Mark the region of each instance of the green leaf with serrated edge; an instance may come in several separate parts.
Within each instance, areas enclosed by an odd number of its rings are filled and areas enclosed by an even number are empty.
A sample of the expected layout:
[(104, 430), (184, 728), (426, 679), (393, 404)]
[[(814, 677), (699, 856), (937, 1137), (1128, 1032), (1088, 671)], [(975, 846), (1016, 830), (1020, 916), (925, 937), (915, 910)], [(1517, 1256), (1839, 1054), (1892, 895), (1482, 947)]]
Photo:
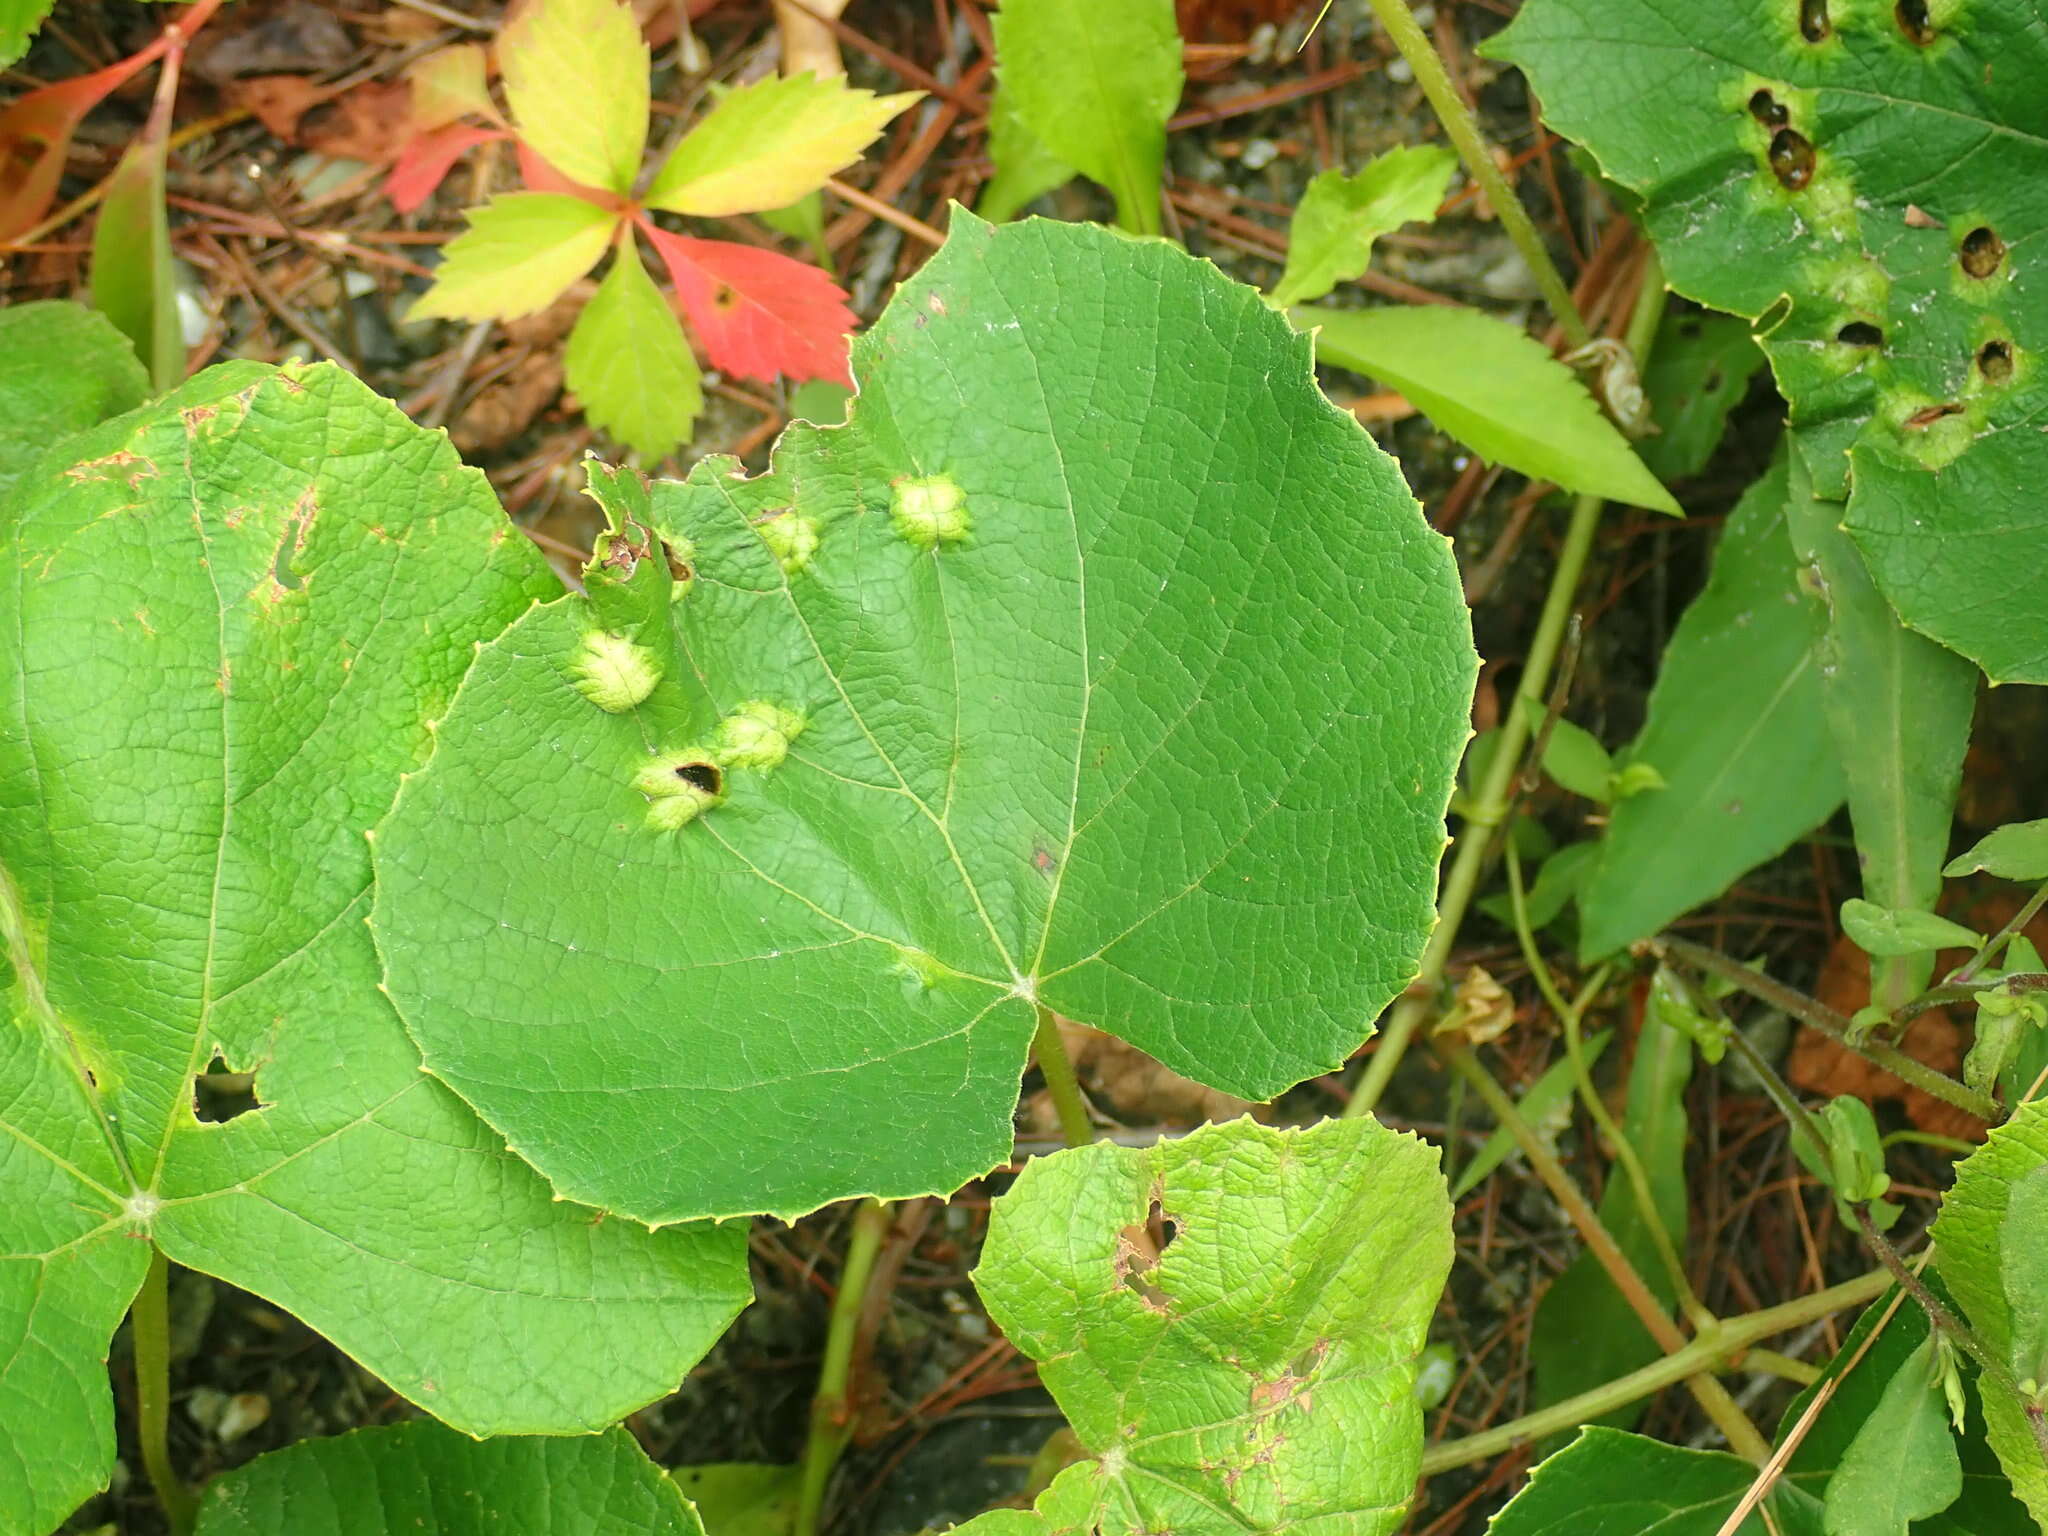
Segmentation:
[[(1821, 1380), (1794, 1397), (1781, 1416), (1776, 1440), (1783, 1446), (1796, 1431), (1801, 1435), (1782, 1478), (1818, 1501), (1895, 1374), (1929, 1338), (1925, 1311), (1892, 1291), (1866, 1308), (1823, 1371)], [(1912, 1536), (2038, 1536), (2039, 1529), (2011, 1493), (2009, 1483), (1985, 1440), (1975, 1372), (1964, 1357), (1961, 1362), (1968, 1431), (1957, 1440), (1962, 1472), (1961, 1495), (1942, 1512), (1914, 1523)], [(1801, 1431), (1798, 1426), (1817, 1390), (1827, 1381), (1835, 1384), (1830, 1398)], [(1922, 1278), (1946, 1300), (1938, 1274), (1930, 1268)], [(1864, 1352), (1865, 1339), (1882, 1324), (1883, 1330)]]
[[(0, 650), (0, 897), (15, 1027), (1, 1031), (0, 1263), (0, 1419), (18, 1456), (0, 1456), (0, 1528), (45, 1530), (106, 1478), (107, 1343), (155, 1243), (172, 1259), (268, 1298), (317, 1328), (403, 1395), (472, 1432), (590, 1430), (667, 1391), (745, 1301), (743, 1234), (696, 1229), (657, 1236), (564, 1204), (432, 1078), (383, 995), (367, 929), (370, 863), (364, 835), (420, 760), (477, 644), (557, 586), (443, 435), (422, 431), (341, 370), (212, 369), (158, 404), (81, 434), (66, 457), (46, 457), (8, 500), (0, 622), (17, 641)], [(215, 1056), (253, 1076), (260, 1107), (219, 1125), (194, 1119), (193, 1080)]]
[[(1593, 1254), (1582, 1251), (1539, 1300), (1528, 1346), (1535, 1379), (1534, 1406), (1557, 1402), (1616, 1378), (1660, 1357), (1661, 1351)], [(1692, 1072), (1692, 1044), (1684, 1033), (1646, 1012), (1636, 1044), (1621, 1129), (1642, 1164), (1661, 1222), (1683, 1260), (1689, 1201), (1684, 1170), (1689, 1125), (1683, 1097)], [(1675, 1293), (1626, 1170), (1618, 1161), (1610, 1169), (1599, 1209), (1601, 1221), (1661, 1305), (1669, 1309)], [(1643, 1405), (1638, 1402), (1597, 1421), (1626, 1428), (1637, 1420)]]
[(301, 1442), (219, 1475), (204, 1490), (196, 1536), (485, 1536), (703, 1536), (704, 1526), (681, 1491), (623, 1428), (582, 1438), (506, 1437), (479, 1442), (425, 1420)]
[[(2005, 1124), (1992, 1128), (1987, 1143), (1960, 1164), (1933, 1230), (1942, 1275), (1978, 1338), (2021, 1379), (2043, 1380), (2048, 1373), (2039, 1355), (2048, 1345), (2048, 1289), (2041, 1288), (2041, 1254), (2048, 1251), (2048, 1201), (2040, 1191), (2048, 1179), (2048, 1100), (2020, 1104)], [(2048, 1471), (2021, 1404), (1997, 1384), (1979, 1379), (1989, 1439), (2017, 1494), (2038, 1520), (2048, 1526)], [(2015, 1290), (2015, 1282), (2030, 1282), (2034, 1288)]]
[[(1540, 1128), (1552, 1122), (1554, 1116), (1571, 1102), (1576, 1086), (1576, 1068), (1568, 1056), (1561, 1056), (1522, 1094), (1517, 1106), (1525, 1121)], [(1453, 1203), (1461, 1199), (1517, 1148), (1511, 1132), (1501, 1129), (1490, 1136), (1470, 1162), (1463, 1166), (1449, 1192)], [(1612, 1037), (1612, 1030), (1601, 1030), (1584, 1039), (1582, 1052), (1587, 1069), (1596, 1064)]]
[(1072, 180), (1079, 173), (1047, 148), (1018, 115), (1010, 96), (999, 82), (991, 103), (988, 134), (988, 151), (995, 172), (983, 187), (975, 205), (977, 215), (992, 222), (1007, 222), (1034, 200)]
[[(696, 569), (673, 620), (684, 666), (627, 716), (592, 708), (562, 672), (591, 622), (577, 599), (539, 609), (479, 657), (428, 770), (409, 782), (380, 838), (377, 928), (395, 997), (430, 1061), (565, 1192), (649, 1219), (807, 1210), (847, 1195), (948, 1191), (1010, 1155), (1012, 1108), (1038, 1003), (1115, 1032), (1185, 1074), (1255, 1099), (1341, 1062), (1413, 971), (1430, 925), (1442, 826), (1475, 667), (1447, 543), (1428, 529), (1390, 461), (1313, 387), (1306, 345), (1249, 290), (1165, 244), (1039, 220), (995, 229), (962, 214), (949, 242), (854, 348), (860, 392), (846, 427), (790, 429), (768, 475), (748, 480), (726, 459), (654, 487), (653, 519)], [(735, 761), (727, 732), (762, 735), (761, 710), (794, 712), (802, 731), (756, 765)], [(502, 768), (539, 750), (550, 771), (508, 787)]]
[(840, 76), (825, 79), (806, 74), (769, 78), (727, 91), (677, 146), (655, 176), (643, 200), (648, 207), (707, 217), (785, 206), (820, 187), (827, 178), (854, 162), (890, 120), (921, 98), (916, 92), (882, 96), (851, 86)]
[(1575, 795), (1604, 804), (1610, 797), (1613, 762), (1611, 756), (1592, 733), (1566, 719), (1558, 718), (1547, 723), (1548, 737), (1544, 744), (1543, 768), (1556, 784)]
[[(1611, 1428), (1596, 1426), (1584, 1429), (1572, 1443), (1536, 1465), (1527, 1484), (1487, 1526), (1488, 1536), (1716, 1536), (1757, 1477), (1755, 1465), (1729, 1453), (1686, 1449)], [(1768, 1496), (1769, 1525), (1762, 1512), (1754, 1512), (1737, 1527), (1736, 1536), (1821, 1536), (1820, 1503), (1803, 1492), (1781, 1485)]]
[(94, 229), (91, 280), (92, 301), (129, 339), (157, 391), (170, 388), (183, 376), (185, 356), (177, 308), (165, 199), (167, 121), (152, 113), (150, 124), (122, 156), (109, 182)]
[(75, 303), (51, 300), (0, 308), (0, 497), (27, 471), (31, 462), (67, 436), (138, 405), (149, 392), (148, 381), (133, 348), (104, 315)]
[(450, 242), (431, 288), (410, 308), (409, 319), (513, 319), (546, 308), (597, 262), (613, 238), (619, 216), (578, 197), (552, 193), (500, 193), (481, 207), (465, 210), (470, 228)]
[(0, 0), (0, 67), (10, 66), (24, 56), (36, 32), (53, 7), (55, 0)]
[[(1885, 908), (1931, 911), (1938, 897), (1977, 690), (1977, 673), (1958, 657), (1905, 628), (1872, 584), (1863, 560), (1840, 526), (1841, 505), (1814, 496), (1805, 458), (1796, 445), (1788, 457), (1787, 526), (1800, 572), (1800, 587), (1818, 609), (1822, 631), (1818, 656), (1824, 714), (1842, 767), (1866, 899)], [(1932, 956), (1880, 960), (1872, 969), (1872, 1002), (1890, 1011), (1917, 994), (1931, 974)]]
[(1685, 479), (1702, 471), (1724, 436), (1730, 414), (1746, 394), (1750, 381), (1766, 361), (1746, 320), (1734, 316), (1693, 312), (1669, 312), (1661, 322), (1640, 382), (1657, 432), (1635, 442), (1636, 452), (1648, 469), (1665, 483)]
[[(1413, 1489), (1422, 1445), (1421, 1411), (1412, 1394), (1416, 1363), (1451, 1257), (1450, 1212), (1433, 1147), (1364, 1118), (1281, 1131), (1240, 1119), (1142, 1150), (1098, 1144), (1034, 1160), (995, 1205), (975, 1285), (1004, 1334), (1039, 1365), (1042, 1380), (1095, 1460), (1066, 1473), (1054, 1486), (1063, 1501), (1084, 1489), (1103, 1536), (1145, 1531), (1338, 1530), (1363, 1536), (1399, 1529)], [(1152, 1216), (1170, 1225), (1163, 1248), (1146, 1231)]]
[(1935, 1341), (1929, 1337), (1892, 1373), (1872, 1410), (1846, 1450), (1824, 1496), (1825, 1536), (1903, 1536), (1909, 1525), (1947, 1510), (1962, 1493), (1962, 1468), (1937, 1374)]
[(2048, 229), (2048, 138), (2041, 135), (2038, 82), (2048, 75), (2048, 33), (2032, 0), (1713, 7), (1676, 0), (1542, 0), (1483, 50), (1521, 65), (1538, 89), (1549, 125), (1591, 149), (1608, 175), (1645, 196), (1645, 218), (1675, 289), (1715, 308), (1769, 321), (1763, 343), (1810, 450), (1818, 493), (1839, 502), (1878, 586), (1911, 626), (1970, 656), (1996, 679), (2048, 682), (2048, 516), (2031, 489), (2048, 477), (2048, 377), (2037, 360), (2048, 339), (2048, 282), (2028, 255)]
[(671, 1477), (695, 1507), (710, 1536), (789, 1536), (795, 1527), (802, 1484), (802, 1469), (794, 1465), (734, 1462), (673, 1468)]
[(1889, 909), (1861, 899), (1853, 898), (1843, 901), (1839, 915), (1843, 931), (1856, 945), (1874, 957), (1892, 957), (1921, 954), (1954, 947), (1981, 948), (1984, 937), (1966, 927), (1927, 911)]
[(1048, 158), (1066, 164), (1108, 189), (1116, 201), (1120, 225), (1133, 233), (1154, 234), (1160, 230), (1160, 190), (1168, 121), (1178, 103), (1183, 85), (1182, 53), (1173, 0), (1125, 0), (1108, 7), (1091, 0), (1006, 0), (993, 19), (999, 93)]
[(1318, 359), (1376, 378), (1400, 391), (1438, 427), (1490, 461), (1563, 488), (1678, 515), (1680, 507), (1643, 466), (1626, 439), (1600, 409), (1575, 373), (1519, 328), (1473, 309), (1392, 306), (1366, 310), (1303, 308), (1289, 311), (1300, 326), (1315, 327)]
[(1405, 146), (1380, 155), (1351, 177), (1331, 169), (1311, 179), (1291, 219), (1286, 269), (1271, 295), (1274, 305), (1284, 308), (1320, 299), (1339, 283), (1355, 279), (1367, 270), (1374, 241), (1405, 223), (1433, 219), (1459, 162), (1451, 150), (1437, 146)]
[(2025, 881), (2048, 879), (2048, 819), (2004, 825), (1989, 833), (1964, 854), (1951, 861), (1942, 871), (1945, 877), (1953, 878), (1982, 871), (2002, 879)]
[(673, 309), (647, 274), (631, 237), (619, 242), (611, 267), (576, 322), (564, 354), (564, 377), (591, 422), (647, 459), (660, 460), (685, 439), (703, 407), (701, 371)]
[(649, 53), (633, 8), (616, 0), (529, 0), (504, 30), (496, 50), (510, 113), (526, 146), (570, 181), (623, 194), (632, 191), (646, 139), (649, 105)]

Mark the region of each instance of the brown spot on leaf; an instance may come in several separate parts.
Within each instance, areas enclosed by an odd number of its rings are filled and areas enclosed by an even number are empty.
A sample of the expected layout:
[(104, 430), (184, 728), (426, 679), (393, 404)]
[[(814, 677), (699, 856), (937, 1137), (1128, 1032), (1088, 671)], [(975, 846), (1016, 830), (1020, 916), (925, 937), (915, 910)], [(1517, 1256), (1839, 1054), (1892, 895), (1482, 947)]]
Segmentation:
[(1812, 144), (1804, 135), (1789, 127), (1782, 127), (1774, 134), (1769, 147), (1768, 157), (1772, 173), (1783, 186), (1792, 191), (1802, 190), (1812, 181), (1818, 159)]
[(1818, 43), (1823, 41), (1833, 32), (1826, 0), (1800, 0), (1799, 11), (1799, 29), (1802, 37), (1809, 43)]
[(1967, 275), (1980, 279), (1989, 277), (1997, 271), (2005, 258), (2008, 247), (1990, 226), (1979, 226), (1972, 229), (1964, 236), (1958, 251), (1958, 260)]

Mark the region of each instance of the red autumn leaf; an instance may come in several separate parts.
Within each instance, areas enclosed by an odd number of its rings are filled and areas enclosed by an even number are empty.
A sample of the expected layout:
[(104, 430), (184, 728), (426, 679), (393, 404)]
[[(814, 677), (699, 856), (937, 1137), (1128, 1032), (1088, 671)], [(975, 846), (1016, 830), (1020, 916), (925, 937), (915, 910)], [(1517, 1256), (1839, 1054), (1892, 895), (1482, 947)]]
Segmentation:
[(29, 92), (0, 112), (0, 240), (11, 240), (33, 227), (48, 211), (62, 176), (71, 140), (83, 119), (101, 100), (163, 51), (154, 46), (105, 69)]
[(462, 155), (480, 144), (511, 137), (505, 130), (472, 126), (457, 122), (416, 137), (401, 150), (386, 181), (386, 194), (400, 213), (412, 213), (425, 203)]
[(523, 140), (518, 140), (516, 149), (522, 180), (527, 190), (575, 196), (603, 207), (612, 208), (621, 205), (621, 199), (617, 193), (573, 181), (530, 148)]
[(779, 374), (796, 379), (825, 379), (851, 387), (846, 337), (858, 323), (842, 291), (821, 268), (769, 251), (735, 243), (697, 239), (669, 233), (642, 219), (639, 223), (668, 267), (683, 308), (711, 363), (722, 370), (766, 382)]

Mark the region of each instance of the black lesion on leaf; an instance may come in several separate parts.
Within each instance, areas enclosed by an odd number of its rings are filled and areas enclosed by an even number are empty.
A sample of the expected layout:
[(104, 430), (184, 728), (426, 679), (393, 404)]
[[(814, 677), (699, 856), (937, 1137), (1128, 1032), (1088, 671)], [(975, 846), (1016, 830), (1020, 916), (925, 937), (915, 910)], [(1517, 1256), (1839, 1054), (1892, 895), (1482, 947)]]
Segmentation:
[(1757, 121), (1767, 127), (1774, 129), (1785, 127), (1789, 120), (1788, 109), (1767, 89), (1759, 89), (1748, 99), (1748, 110)]
[(1842, 325), (1836, 334), (1837, 341), (1849, 346), (1863, 348), (1880, 348), (1884, 342), (1884, 333), (1877, 325), (1864, 321), (1852, 321)]
[(1926, 0), (1898, 0), (1893, 11), (1900, 32), (1915, 45), (1923, 48), (1934, 42), (1938, 34), (1932, 22)]
[(1811, 181), (1818, 161), (1813, 145), (1804, 135), (1789, 127), (1782, 127), (1774, 134), (1769, 147), (1769, 161), (1772, 172), (1780, 183), (1790, 191), (1803, 190)]
[(1809, 43), (1818, 44), (1831, 35), (1832, 27), (1826, 0), (1801, 0), (1799, 8), (1799, 29), (1802, 37)]
[(716, 764), (708, 761), (691, 761), (676, 765), (672, 771), (677, 779), (706, 794), (715, 797), (722, 795), (722, 771)]
[(1990, 226), (1977, 226), (1966, 233), (1959, 247), (1958, 259), (1965, 273), (1974, 278), (1987, 278), (1997, 271), (2005, 259), (2007, 246)]

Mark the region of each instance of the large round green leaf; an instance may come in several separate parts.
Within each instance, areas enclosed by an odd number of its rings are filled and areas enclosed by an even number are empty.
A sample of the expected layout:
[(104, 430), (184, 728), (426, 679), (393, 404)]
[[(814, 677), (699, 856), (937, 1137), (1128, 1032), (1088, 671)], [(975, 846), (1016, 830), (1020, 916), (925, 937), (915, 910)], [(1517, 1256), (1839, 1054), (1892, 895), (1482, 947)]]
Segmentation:
[[(419, 1056), (383, 994), (367, 929), (370, 870), (365, 840), (482, 640), (557, 586), (442, 435), (424, 432), (339, 369), (276, 372), (238, 363), (208, 372), (162, 402), (74, 438), (75, 459), (45, 457), (7, 500), (0, 629), (0, 916), (11, 1018), (0, 1042), (0, 1530), (46, 1530), (104, 1480), (112, 1460), (106, 1344), (147, 1266), (149, 1246), (291, 1309), (412, 1400), (472, 1433), (592, 1429), (663, 1393), (716, 1337), (747, 1295), (741, 1234), (700, 1228), (654, 1235), (560, 1202), (457, 1098), (419, 1070)], [(258, 1107), (219, 1123), (196, 1114), (195, 1081), (214, 1059), (253, 1076)]]
[(2041, 108), (2048, 41), (2038, 0), (1815, 0), (1530, 0), (1496, 48), (1530, 73), (1552, 126), (1589, 147), (1610, 175), (1640, 193), (1673, 286), (1705, 303), (1766, 322), (1765, 343), (1821, 498), (1847, 502), (1846, 519), (1879, 587), (1907, 623), (1973, 659), (1996, 679), (2048, 682), (2048, 517), (2038, 489), (2048, 477), (2048, 374), (2041, 365), (2048, 338), (2048, 121)]
[(572, 597), (537, 610), (478, 656), (425, 771), (410, 780), (378, 839), (376, 928), (392, 991), (428, 1062), (567, 1195), (654, 1222), (759, 1211), (791, 1215), (841, 1197), (947, 1191), (1009, 1156), (1010, 1118), (1038, 1004), (1116, 1032), (1188, 1075), (1257, 1098), (1340, 1063), (1415, 969), (1429, 926), (1448, 795), (1476, 665), (1452, 560), (1383, 454), (1313, 388), (1308, 344), (1246, 289), (1168, 245), (1040, 221), (996, 230), (956, 213), (956, 234), (855, 350), (861, 390), (846, 428), (793, 427), (763, 478), (713, 460), (636, 512), (630, 486), (606, 484), (617, 515), (658, 526), (695, 578), (666, 615), (635, 580), (610, 585), (630, 540), (591, 572), (605, 614)]

